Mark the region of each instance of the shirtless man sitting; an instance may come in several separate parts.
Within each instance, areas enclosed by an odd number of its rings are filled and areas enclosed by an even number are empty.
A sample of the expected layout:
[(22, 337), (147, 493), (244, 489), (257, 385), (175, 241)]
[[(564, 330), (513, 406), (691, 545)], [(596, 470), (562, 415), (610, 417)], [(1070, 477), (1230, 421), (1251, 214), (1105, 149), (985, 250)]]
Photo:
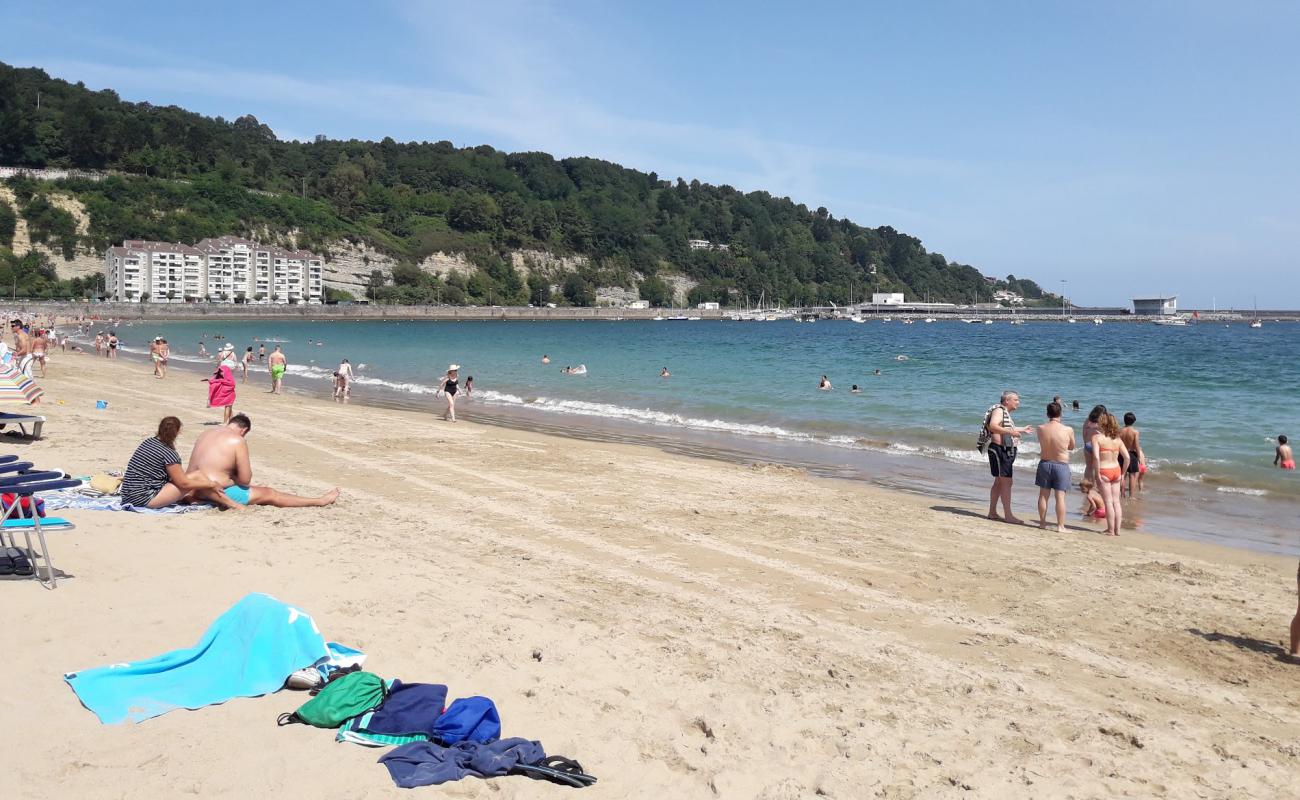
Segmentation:
[(326, 506), (335, 502), (340, 492), (335, 488), (316, 498), (296, 496), (263, 486), (252, 485), (252, 470), (248, 447), (245, 438), (251, 428), (251, 420), (243, 413), (233, 416), (228, 424), (205, 432), (196, 439), (186, 470), (187, 474), (198, 472), (223, 487), (225, 495), (240, 505), (265, 505), (284, 508)]

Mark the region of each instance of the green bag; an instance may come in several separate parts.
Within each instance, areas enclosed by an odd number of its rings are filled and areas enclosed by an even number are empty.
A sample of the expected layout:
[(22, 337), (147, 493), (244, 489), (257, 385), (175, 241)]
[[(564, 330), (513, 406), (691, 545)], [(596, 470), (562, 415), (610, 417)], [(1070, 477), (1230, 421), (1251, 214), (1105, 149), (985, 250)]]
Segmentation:
[(374, 673), (355, 671), (341, 676), (322, 687), (317, 695), (302, 705), (296, 712), (283, 714), (278, 719), (278, 725), (300, 723), (325, 728), (337, 728), (349, 719), (375, 709), (384, 702), (388, 693), (388, 683)]

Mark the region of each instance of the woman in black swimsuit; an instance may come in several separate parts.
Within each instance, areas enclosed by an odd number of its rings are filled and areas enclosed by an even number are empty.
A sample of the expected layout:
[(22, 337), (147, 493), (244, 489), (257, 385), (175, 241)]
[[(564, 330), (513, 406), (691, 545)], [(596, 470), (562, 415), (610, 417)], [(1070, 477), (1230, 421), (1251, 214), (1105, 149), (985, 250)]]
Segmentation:
[(459, 364), (450, 364), (446, 373), (442, 378), (435, 396), (439, 394), (445, 394), (447, 403), (447, 409), (442, 419), (455, 422), (455, 397), (458, 391), (458, 374)]

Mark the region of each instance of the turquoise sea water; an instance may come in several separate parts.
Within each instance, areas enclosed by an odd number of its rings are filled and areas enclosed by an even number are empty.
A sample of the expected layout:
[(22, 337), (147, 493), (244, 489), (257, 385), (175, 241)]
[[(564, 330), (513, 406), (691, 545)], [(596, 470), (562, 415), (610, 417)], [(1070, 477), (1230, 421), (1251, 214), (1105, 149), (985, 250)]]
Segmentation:
[[(972, 447), (984, 410), (1007, 388), (1022, 393), (1018, 424), (1037, 424), (1052, 395), (1081, 402), (1082, 411), (1065, 414), (1078, 431), (1090, 407), (1101, 402), (1117, 414), (1136, 412), (1150, 464), (1151, 501), (1142, 507), (1151, 529), (1169, 527), (1200, 536), (1253, 539), (1265, 549), (1296, 550), (1297, 475), (1272, 468), (1275, 435), (1300, 436), (1300, 394), (1295, 371), (1300, 362), (1300, 324), (1273, 323), (1255, 331), (1242, 324), (1205, 323), (1183, 328), (1112, 322), (1105, 325), (1052, 323), (970, 325), (955, 321), (905, 323), (620, 321), (492, 322), (232, 322), (142, 323), (120, 330), (130, 350), (143, 349), (154, 334), (166, 335), (179, 359), (194, 358), (201, 336), (212, 351), (220, 333), (240, 349), (270, 339), (282, 340), (298, 388), (328, 390), (331, 371), (346, 356), (359, 371), (353, 400), (411, 401), (441, 411), (443, 404), (430, 396), (449, 361), (462, 365), (461, 375), (475, 377), (475, 399), (461, 406), (461, 414), (534, 420), (572, 430), (611, 430), (663, 440), (687, 440), (737, 453), (782, 454), (833, 473), (897, 483), (897, 474), (918, 474), (922, 490), (953, 483), (955, 496), (978, 496), (981, 457)], [(1258, 537), (1219, 530), (1254, 521), (1266, 532)], [(1020, 466), (1032, 469), (1036, 446), (1026, 437)], [(564, 376), (562, 366), (585, 364), (585, 376)], [(832, 392), (816, 390), (823, 373), (835, 384)], [(1032, 472), (1020, 480), (1020, 492), (1032, 492)]]

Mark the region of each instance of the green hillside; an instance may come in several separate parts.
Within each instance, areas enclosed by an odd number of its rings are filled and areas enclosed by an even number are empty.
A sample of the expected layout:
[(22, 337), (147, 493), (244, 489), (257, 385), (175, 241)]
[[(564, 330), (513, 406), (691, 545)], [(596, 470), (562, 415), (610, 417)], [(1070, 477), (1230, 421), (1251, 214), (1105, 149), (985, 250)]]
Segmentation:
[[(124, 102), (115, 94), (51, 78), (42, 71), (0, 65), (0, 165), (118, 171), (125, 175), (102, 181), (64, 180), (55, 187), (80, 199), (88, 212), (89, 230), (80, 235), (70, 215), (47, 201), (52, 184), (10, 179), (18, 209), (0, 201), (0, 249), (9, 246), (15, 215), (22, 214), (35, 239), (70, 254), (78, 244), (98, 249), (128, 237), (188, 242), (225, 233), (295, 232), (298, 245), (321, 250), (336, 240), (364, 242), (410, 266), (393, 270), (394, 283), (378, 288), (379, 297), (398, 302), (480, 302), (488, 296), (509, 304), (548, 299), (588, 304), (594, 286), (628, 286), (654, 302), (667, 300), (666, 276), (682, 275), (698, 282), (690, 301), (713, 300), (732, 305), (763, 295), (786, 304), (843, 303), (872, 291), (903, 291), (910, 297), (953, 302), (988, 301), (995, 288), (974, 268), (926, 251), (918, 239), (888, 227), (869, 228), (761, 191), (743, 193), (729, 186), (670, 180), (591, 158), (556, 159), (544, 153), (505, 153), (486, 146), (459, 149), (446, 142), (345, 141), (285, 142), (250, 115), (229, 122), (176, 108)], [(508, 252), (521, 248), (588, 257), (587, 265), (571, 276), (558, 276), (565, 297), (546, 298), (548, 280), (525, 282), (508, 266)], [(443, 281), (413, 267), (436, 251), (465, 253), (480, 270)], [(7, 268), (28, 276), (11, 256), (0, 252), (0, 282)], [(728, 245), (726, 250), (689, 248), (692, 238)], [(1044, 294), (1030, 281), (1019, 279), (1016, 286), (1030, 297)]]

